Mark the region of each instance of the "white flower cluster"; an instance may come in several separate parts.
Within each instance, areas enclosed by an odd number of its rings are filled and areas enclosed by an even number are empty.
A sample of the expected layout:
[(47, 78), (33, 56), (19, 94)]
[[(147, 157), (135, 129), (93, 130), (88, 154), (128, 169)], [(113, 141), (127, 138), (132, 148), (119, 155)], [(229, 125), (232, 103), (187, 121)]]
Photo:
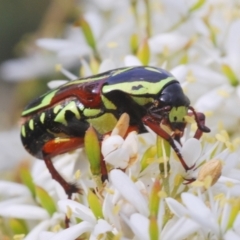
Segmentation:
[[(40, 239), (47, 239), (51, 240), (62, 239), (74, 240), (78, 237), (86, 239), (140, 239), (144, 240), (151, 239), (239, 239), (240, 235), (239, 228), (240, 220), (239, 213), (240, 179), (239, 158), (240, 149), (234, 149), (237, 143), (227, 141), (225, 131), (216, 137), (222, 141), (216, 139), (211, 142), (196, 139), (186, 136), (180, 151), (187, 165), (195, 164), (195, 168), (186, 174), (182, 166), (172, 150), (170, 156), (158, 155), (158, 148), (165, 150), (158, 144), (159, 138), (152, 132), (140, 135), (131, 131), (125, 139), (121, 137), (121, 133), (116, 127), (111, 135), (103, 140), (102, 155), (108, 166), (108, 181), (99, 186), (90, 172), (88, 161), (83, 150), (60, 156), (54, 162), (56, 168), (69, 182), (74, 181), (82, 190), (82, 195), (74, 194), (73, 200), (68, 199), (60, 184), (52, 179), (43, 161), (36, 161), (31, 174), (36, 188), (34, 197), (27, 187), (19, 184), (1, 181), (0, 186), (2, 200), (0, 204), (0, 215), (5, 219), (24, 219), (29, 231), (24, 238), (25, 240)], [(191, 184), (183, 185), (184, 179), (193, 179), (198, 179)], [(64, 218), (68, 217), (69, 227), (65, 229)], [(170, 168), (165, 169), (159, 166), (170, 163)], [(50, 211), (49, 202), (53, 202), (54, 210)], [(80, 170), (80, 178), (73, 175)], [(155, 234), (155, 238), (150, 237)]]
[[(37, 45), (52, 52), (50, 56), (46, 52), (39, 51), (28, 57), (3, 63), (0, 70), (5, 79), (16, 80), (49, 73), (56, 62), (67, 68), (81, 66), (81, 77), (88, 76), (96, 72), (101, 72), (117, 67), (139, 65), (161, 66), (169, 69), (180, 82), (186, 94), (198, 111), (205, 113), (207, 120), (207, 126), (211, 128), (212, 134), (206, 134), (199, 140), (191, 138), (191, 127), (189, 123), (182, 139), (183, 145), (178, 147), (187, 165), (196, 167), (186, 172), (172, 149), (169, 155), (162, 139), (151, 132), (141, 135), (131, 132), (125, 137), (116, 129), (103, 140), (101, 151), (108, 170), (108, 181), (99, 184), (89, 170), (89, 162), (83, 149), (56, 157), (54, 164), (56, 168), (67, 181), (74, 182), (82, 189), (82, 194), (74, 194), (73, 199), (68, 199), (61, 186), (52, 179), (43, 161), (36, 161), (31, 172), (33, 188), (30, 193), (29, 180), (27, 186), (0, 180), (0, 211), (2, 230), (0, 237), (7, 235), (9, 224), (17, 239), (34, 240), (78, 239), (92, 239), (150, 240), (215, 239), (236, 240), (240, 239), (240, 180), (239, 139), (235, 138), (239, 135), (240, 107), (240, 13), (240, 5), (238, 1), (230, 0), (198, 0), (194, 1), (180, 0), (141, 0), (137, 1), (91, 0), (79, 2), (76, 7), (84, 9), (79, 21), (73, 26), (68, 26), (63, 39), (38, 39)], [(66, 81), (50, 82), (51, 89), (60, 85)], [(75, 77), (61, 67), (61, 71), (68, 75), (72, 81)], [(16, 229), (25, 229), (24, 235), (19, 235)]]

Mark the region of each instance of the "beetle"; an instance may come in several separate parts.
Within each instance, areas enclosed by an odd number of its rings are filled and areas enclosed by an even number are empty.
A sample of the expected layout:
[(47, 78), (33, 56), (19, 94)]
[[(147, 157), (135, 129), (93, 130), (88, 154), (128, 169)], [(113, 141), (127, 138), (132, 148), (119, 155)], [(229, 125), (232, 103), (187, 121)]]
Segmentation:
[[(51, 158), (58, 155), (78, 148), (82, 146), (85, 133), (90, 126), (93, 126), (99, 135), (101, 136), (112, 131), (118, 120), (123, 113), (127, 113), (130, 117), (130, 127), (135, 127), (139, 133), (147, 132), (146, 125), (158, 135), (167, 140), (176, 153), (186, 171), (192, 168), (188, 167), (174, 141), (175, 140), (179, 142), (182, 136), (186, 125), (185, 115), (193, 115), (197, 124), (197, 128), (195, 137), (200, 139), (202, 132), (210, 132), (209, 128), (205, 126), (205, 116), (201, 113), (197, 113), (192, 106), (191, 108), (189, 98), (184, 94), (180, 84), (173, 75), (164, 69), (147, 66), (138, 66), (136, 67), (125, 67), (112, 70), (92, 76), (71, 81), (45, 94), (34, 100), (26, 107), (22, 113), (21, 139), (24, 146), (29, 153), (38, 158), (44, 160), (53, 178), (61, 184), (69, 197), (74, 193), (80, 191), (76, 186), (65, 181), (52, 164)], [(166, 126), (171, 130), (171, 134), (167, 133), (162, 126)]]

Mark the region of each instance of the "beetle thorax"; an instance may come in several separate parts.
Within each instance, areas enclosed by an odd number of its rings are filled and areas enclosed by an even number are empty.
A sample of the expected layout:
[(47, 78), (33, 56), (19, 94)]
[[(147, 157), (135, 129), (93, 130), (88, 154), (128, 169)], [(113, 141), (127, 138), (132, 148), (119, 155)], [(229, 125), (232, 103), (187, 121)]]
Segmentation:
[(180, 84), (176, 81), (167, 85), (161, 92), (159, 96), (159, 100), (161, 105), (169, 106), (174, 107), (186, 106), (187, 108), (190, 104), (190, 102), (187, 96), (184, 94)]

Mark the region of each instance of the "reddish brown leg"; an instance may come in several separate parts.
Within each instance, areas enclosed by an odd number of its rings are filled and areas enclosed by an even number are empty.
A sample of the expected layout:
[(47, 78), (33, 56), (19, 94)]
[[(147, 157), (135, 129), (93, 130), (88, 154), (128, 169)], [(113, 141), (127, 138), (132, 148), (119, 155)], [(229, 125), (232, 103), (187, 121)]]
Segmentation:
[(155, 133), (163, 138), (167, 141), (168, 141), (171, 146), (174, 150), (178, 157), (182, 165), (186, 171), (190, 170), (195, 167), (194, 166), (194, 165), (190, 167), (187, 166), (179, 150), (175, 144), (173, 138), (166, 132), (160, 127), (159, 123), (155, 121), (149, 116), (144, 116), (142, 120), (144, 124), (151, 128)]
[(190, 184), (196, 180), (196, 178), (188, 178), (190, 179), (184, 178), (185, 182), (182, 184), (186, 185)]
[(81, 190), (74, 184), (68, 183), (58, 172), (55, 168), (52, 162), (51, 158), (60, 154), (62, 154), (70, 151), (80, 147), (83, 143), (83, 139), (81, 138), (57, 138), (59, 139), (54, 139), (50, 141), (45, 144), (42, 151), (43, 153), (43, 157), (47, 167), (53, 179), (55, 179), (64, 189), (69, 199), (70, 199), (73, 193), (81, 193)]
[(205, 126), (205, 115), (203, 113), (199, 112), (195, 112), (194, 108), (193, 107), (189, 107), (189, 109), (193, 112), (188, 114), (191, 115), (189, 116), (194, 115), (195, 119), (195, 120), (197, 124), (198, 129), (196, 131), (194, 135), (194, 138), (199, 139), (201, 138), (203, 132), (210, 132), (210, 129), (209, 128)]

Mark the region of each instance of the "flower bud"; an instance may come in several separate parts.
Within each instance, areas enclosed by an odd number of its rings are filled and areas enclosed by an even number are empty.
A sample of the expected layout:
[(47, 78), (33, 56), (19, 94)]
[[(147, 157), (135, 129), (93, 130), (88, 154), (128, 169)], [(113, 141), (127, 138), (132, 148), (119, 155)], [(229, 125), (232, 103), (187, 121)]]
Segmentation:
[[(197, 180), (202, 182), (206, 182), (206, 180), (210, 178), (211, 180), (209, 184), (204, 184), (205, 188), (207, 188), (215, 184), (221, 175), (222, 168), (222, 164), (221, 164), (220, 160), (211, 160), (209, 161), (203, 165), (198, 174)], [(205, 186), (205, 185), (209, 185), (210, 186)]]

